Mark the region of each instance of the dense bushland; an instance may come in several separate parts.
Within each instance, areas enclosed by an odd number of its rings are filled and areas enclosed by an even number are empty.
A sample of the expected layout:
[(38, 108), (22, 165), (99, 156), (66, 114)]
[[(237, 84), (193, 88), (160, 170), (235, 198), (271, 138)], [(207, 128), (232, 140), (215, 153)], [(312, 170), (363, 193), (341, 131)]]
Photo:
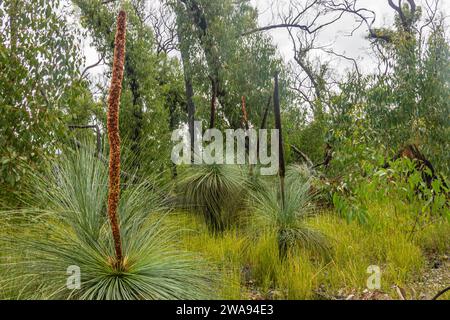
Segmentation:
[[(260, 27), (262, 14), (250, 1), (162, 0), (152, 7), (147, 1), (55, 0), (45, 1), (11, 0), (0, 3), (0, 299), (315, 299), (375, 298), (414, 299), (430, 298), (449, 284), (450, 224), (449, 156), (450, 128), (450, 53), (447, 18), (435, 1), (386, 2), (386, 9), (395, 17), (392, 25), (375, 25), (375, 13), (358, 1), (289, 1), (269, 25)], [(260, 176), (261, 163), (249, 165), (190, 164), (174, 165), (171, 160), (172, 130), (183, 129), (194, 139), (194, 120), (204, 129), (280, 129), (278, 175)], [(319, 41), (321, 31), (332, 29), (343, 15), (359, 18), (348, 32), (364, 32), (370, 52), (362, 60), (352, 59)], [(270, 31), (282, 30), (290, 37), (294, 60), (286, 62)], [(373, 265), (381, 270), (380, 289), (366, 288)], [(99, 62), (86, 66), (86, 51), (93, 51)], [(361, 65), (375, 60), (373, 71), (361, 69)], [(351, 63), (345, 71), (339, 63)]]

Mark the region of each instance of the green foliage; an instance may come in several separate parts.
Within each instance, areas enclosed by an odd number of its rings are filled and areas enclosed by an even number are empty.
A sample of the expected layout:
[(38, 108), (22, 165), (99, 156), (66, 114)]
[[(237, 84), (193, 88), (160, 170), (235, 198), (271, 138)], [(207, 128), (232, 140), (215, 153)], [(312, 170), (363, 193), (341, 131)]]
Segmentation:
[(358, 206), (353, 205), (355, 204), (350, 204), (345, 198), (341, 197), (338, 193), (334, 193), (332, 198), (333, 204), (339, 216), (343, 218), (349, 223), (356, 220), (361, 224), (367, 224), (368, 217), (366, 208), (361, 208)]
[(436, 26), (423, 43), (410, 34), (399, 32), (391, 46), (387, 49), (394, 59), (393, 72), (377, 78), (367, 93), (367, 114), (372, 128), (376, 130), (377, 135), (395, 152), (402, 146), (408, 143), (415, 143), (421, 146), (439, 170), (448, 171), (447, 167), (441, 164), (448, 162), (448, 147), (449, 128), (448, 124), (449, 100), (449, 46), (443, 30), (442, 22), (436, 20)]
[[(328, 129), (328, 124), (324, 121), (315, 120), (309, 123), (305, 124), (304, 121), (298, 119), (292, 114), (298, 113), (298, 110), (293, 110), (287, 114), (283, 119), (285, 120), (283, 129), (287, 131), (286, 143), (297, 147), (308, 156), (311, 161), (315, 164), (322, 162), (324, 158), (324, 142), (326, 139), (326, 133)], [(291, 157), (296, 154), (291, 151)]]
[(236, 165), (214, 165), (192, 165), (181, 172), (180, 177), (177, 183), (177, 188), (180, 195), (183, 206), (193, 211), (200, 212), (209, 228), (213, 233), (220, 232), (235, 223), (238, 218), (239, 210), (242, 208), (246, 191), (245, 186), (246, 180), (241, 167)]
[[(380, 189), (383, 188), (383, 195), (390, 193), (397, 195), (399, 199), (415, 204), (418, 210), (415, 214), (422, 223), (426, 224), (430, 219), (432, 220), (436, 217), (445, 217), (448, 221), (450, 218), (450, 204), (448, 196), (449, 194), (449, 182), (444, 176), (432, 177), (431, 171), (427, 168), (422, 171), (418, 170), (415, 162), (407, 158), (403, 158), (390, 163), (391, 167), (385, 170), (381, 170), (375, 173), (373, 182), (370, 184), (376, 186)], [(431, 177), (431, 184), (426, 183), (427, 177)]]
[(298, 174), (289, 174), (286, 182), (285, 199), (284, 206), (281, 200), (279, 186), (275, 183), (270, 184), (263, 189), (252, 193), (251, 201), (255, 221), (256, 230), (269, 230), (275, 233), (277, 238), (279, 256), (282, 259), (286, 257), (289, 251), (298, 247), (302, 247), (323, 253), (326, 253), (328, 249), (325, 237), (320, 233), (308, 226), (305, 222), (307, 218), (313, 214), (313, 196), (310, 191), (310, 181), (301, 179)]
[[(33, 176), (34, 196), (28, 208), (13, 212), (2, 212), (2, 220), (21, 228), (19, 233), (2, 235), (1, 239), (3, 251), (7, 254), (0, 268), (9, 270), (9, 274), (2, 281), (3, 290), (15, 292), (22, 298), (61, 299), (203, 299), (214, 297), (210, 291), (212, 276), (204, 262), (196, 255), (181, 251), (174, 246), (175, 230), (163, 225), (164, 211), (161, 200), (148, 184), (130, 185), (122, 192), (119, 205), (122, 243), (124, 254), (124, 269), (117, 269), (114, 263), (114, 247), (106, 213), (107, 185), (107, 168), (88, 151), (63, 156), (43, 175)], [(66, 289), (68, 266), (79, 266), (81, 274), (81, 289)], [(15, 280), (23, 277), (27, 278), (27, 285)]]
[(42, 1), (23, 1), (13, 0), (0, 3), (0, 152), (1, 156), (0, 171), (0, 189), (12, 191), (17, 188), (25, 172), (22, 162), (33, 166), (35, 170), (39, 168), (38, 163), (45, 157), (54, 154), (66, 132), (64, 118), (71, 109), (65, 97), (72, 91), (78, 75), (78, 67), (80, 62), (76, 40), (77, 34), (68, 27), (66, 12), (60, 8), (60, 0)]
[[(231, 298), (308, 299), (353, 293), (366, 287), (368, 265), (379, 265), (382, 271), (382, 290), (391, 293), (393, 285), (406, 286), (423, 274), (427, 257), (448, 254), (450, 239), (449, 166), (449, 106), (450, 52), (444, 20), (435, 15), (422, 29), (420, 5), (414, 16), (406, 2), (392, 28), (382, 27), (372, 30), (370, 37), (379, 58), (379, 70), (366, 75), (349, 73), (340, 78), (320, 56), (315, 67), (306, 55), (303, 64), (317, 78), (311, 102), (307, 80), (293, 90), (288, 66), (284, 65), (268, 32), (247, 32), (258, 27), (258, 12), (250, 0), (171, 0), (162, 2), (174, 16), (165, 22), (183, 57), (183, 69), (177, 56), (158, 50), (155, 32), (149, 22), (147, 1), (72, 0), (77, 12), (68, 12), (64, 1), (0, 0), (0, 230), (0, 299), (174, 299)], [(300, 163), (301, 151), (316, 165), (324, 160), (324, 145), (331, 146), (331, 162), (326, 166), (297, 166), (291, 166), (286, 178), (285, 203), (281, 201), (278, 177), (259, 177), (257, 167), (210, 165), (175, 167), (170, 161), (171, 131), (187, 124), (185, 79), (193, 78), (195, 118), (206, 125), (210, 117), (212, 83), (218, 82), (216, 122), (218, 128), (242, 128), (241, 96), (245, 96), (250, 127), (259, 128), (265, 108), (271, 102), (273, 73), (279, 70), (286, 160)], [(105, 106), (113, 51), (115, 17), (120, 5), (128, 12), (126, 61), (120, 119), (124, 178), (119, 210), (125, 259), (124, 270), (114, 266), (114, 250), (106, 209), (108, 178), (104, 155), (99, 160), (83, 141), (94, 140), (94, 130), (68, 130), (68, 125), (98, 124), (102, 135), (106, 124)], [(80, 73), (82, 36), (105, 58), (106, 70), (99, 84)], [(417, 144), (433, 165), (436, 173), (409, 159), (390, 160), (405, 144)], [(81, 268), (81, 290), (66, 289), (67, 267), (75, 265)], [(168, 214), (167, 203), (180, 205), (190, 213)], [(266, 128), (273, 128), (273, 117), (269, 111)], [(154, 181), (155, 173), (164, 183)], [(176, 184), (173, 192), (166, 186)]]
[[(251, 30), (257, 26), (257, 12), (248, 0), (230, 1), (232, 0), (220, 1), (194, 0), (196, 1), (173, 1), (173, 9), (177, 16), (178, 26), (178, 31), (182, 36), (181, 50), (187, 53), (190, 73), (194, 80), (195, 100), (197, 109), (196, 118), (207, 120), (210, 114), (211, 90), (211, 82), (213, 78), (219, 82), (218, 103), (220, 110), (217, 123), (219, 128), (241, 128), (242, 114), (240, 106), (242, 96), (246, 97), (249, 118), (249, 122), (259, 127), (264, 109), (273, 90), (272, 79), (276, 70), (280, 71), (284, 68), (269, 37), (261, 32), (243, 36), (244, 32)], [(189, 4), (195, 4), (199, 8), (199, 12), (190, 9)], [(204, 26), (197, 23), (204, 18)]]

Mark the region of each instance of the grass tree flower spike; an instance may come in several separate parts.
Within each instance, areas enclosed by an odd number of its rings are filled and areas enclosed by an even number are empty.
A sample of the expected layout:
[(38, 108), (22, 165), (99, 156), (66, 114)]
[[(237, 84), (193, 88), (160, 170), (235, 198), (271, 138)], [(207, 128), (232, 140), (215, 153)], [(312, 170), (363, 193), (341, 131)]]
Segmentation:
[(117, 216), (117, 211), (120, 193), (120, 145), (119, 122), (119, 110), (123, 79), (126, 41), (126, 12), (122, 10), (118, 14), (115, 42), (114, 58), (113, 65), (112, 78), (109, 95), (108, 104), (107, 126), (108, 132), (108, 138), (110, 146), (109, 167), (109, 180), (108, 203), (108, 214), (110, 221), (115, 248), (116, 258), (116, 266), (120, 268), (123, 267), (123, 257), (121, 240), (119, 222)]

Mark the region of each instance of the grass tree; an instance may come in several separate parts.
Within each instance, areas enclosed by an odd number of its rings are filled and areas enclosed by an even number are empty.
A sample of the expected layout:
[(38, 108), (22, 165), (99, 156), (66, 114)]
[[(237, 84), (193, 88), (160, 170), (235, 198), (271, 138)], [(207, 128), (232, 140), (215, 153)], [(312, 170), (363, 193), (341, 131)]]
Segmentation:
[(210, 165), (192, 165), (181, 173), (178, 183), (178, 188), (183, 206), (191, 211), (200, 213), (203, 217), (211, 232), (215, 233), (219, 233), (232, 224), (237, 218), (240, 207), (244, 202), (245, 185), (246, 181), (244, 173), (241, 167), (237, 165), (225, 165), (214, 164)]
[(304, 248), (320, 254), (327, 255), (329, 250), (326, 238), (323, 234), (308, 225), (307, 219), (315, 213), (314, 201), (314, 196), (310, 191), (310, 179), (299, 179), (299, 175), (295, 174), (288, 174), (285, 183), (285, 198), (283, 203), (280, 197), (279, 187), (275, 184), (268, 182), (264, 187), (252, 192), (250, 199), (251, 206), (255, 214), (254, 228), (258, 231), (264, 230), (275, 234), (278, 243), (279, 257), (285, 259), (289, 252), (298, 248)]
[(125, 47), (126, 14), (121, 10), (118, 19), (112, 81), (110, 93), (108, 116), (108, 133), (110, 145), (109, 171), (90, 148), (70, 152), (65, 149), (58, 160), (48, 165), (45, 175), (35, 174), (30, 177), (32, 192), (24, 208), (13, 212), (1, 212), (2, 229), (6, 230), (0, 237), (2, 250), (0, 271), (8, 270), (0, 285), (1, 290), (9, 293), (10, 297), (49, 299), (203, 299), (214, 297), (211, 268), (197, 256), (178, 249), (176, 232), (163, 220), (166, 212), (163, 206), (164, 201), (148, 183), (129, 185), (120, 195), (120, 139), (118, 131), (119, 109)]
[[(211, 289), (213, 285), (211, 269), (199, 256), (177, 249), (177, 231), (165, 221), (165, 202), (149, 183), (131, 185), (122, 192), (117, 208), (117, 219), (121, 221), (120, 227), (123, 261), (121, 266), (117, 265), (115, 243), (107, 213), (108, 171), (103, 162), (95, 157), (93, 150), (81, 150), (71, 154), (65, 153), (59, 160), (49, 165), (45, 175), (35, 175), (29, 178), (34, 189), (26, 208), (11, 212), (0, 212), (3, 231), (0, 239), (2, 254), (0, 269), (6, 270), (0, 284), (2, 291), (10, 292), (10, 297), (45, 299), (204, 299), (212, 297)], [(80, 278), (73, 282), (75, 274), (66, 273), (77, 271)]]
[(280, 183), (279, 187), (275, 184), (262, 185), (258, 188), (253, 190), (251, 200), (252, 205), (256, 215), (256, 219), (255, 228), (267, 230), (275, 233), (277, 239), (280, 259), (284, 259), (287, 256), (289, 251), (298, 247), (304, 247), (324, 253), (328, 252), (326, 241), (323, 235), (319, 232), (314, 230), (307, 225), (306, 220), (313, 212), (313, 196), (310, 191), (310, 179), (300, 179), (300, 175), (291, 172), (286, 180), (286, 168), (285, 164), (280, 105), (278, 74), (276, 72), (275, 77), (273, 101), (274, 105), (275, 126), (279, 133), (279, 169), (278, 174)]

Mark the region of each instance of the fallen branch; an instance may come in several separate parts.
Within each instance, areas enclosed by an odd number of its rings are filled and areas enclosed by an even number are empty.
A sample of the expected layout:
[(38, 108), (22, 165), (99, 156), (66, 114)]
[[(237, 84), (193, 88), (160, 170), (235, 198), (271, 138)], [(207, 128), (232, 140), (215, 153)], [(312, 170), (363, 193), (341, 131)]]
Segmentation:
[(450, 291), (450, 286), (438, 292), (431, 300), (436, 300), (441, 296), (448, 291)]
[(298, 155), (306, 162), (308, 167), (311, 168), (315, 167), (314, 166), (313, 162), (310, 160), (308, 156), (295, 146), (291, 144), (290, 146), (294, 152)]

